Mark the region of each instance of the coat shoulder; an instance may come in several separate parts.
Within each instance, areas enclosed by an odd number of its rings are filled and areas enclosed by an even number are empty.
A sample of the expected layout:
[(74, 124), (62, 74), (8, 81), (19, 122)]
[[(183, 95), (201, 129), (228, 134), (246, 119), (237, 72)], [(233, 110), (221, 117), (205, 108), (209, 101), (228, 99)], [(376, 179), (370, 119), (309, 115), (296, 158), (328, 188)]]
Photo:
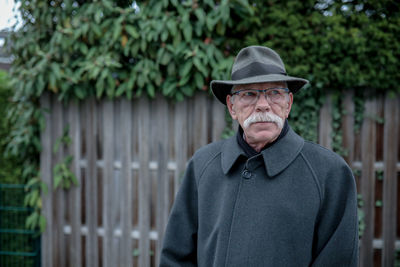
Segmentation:
[(310, 163), (317, 164), (323, 164), (319, 166), (326, 166), (324, 167), (331, 166), (335, 166), (342, 165), (347, 166), (347, 164), (341, 156), (331, 150), (328, 149), (318, 144), (309, 141), (305, 141), (302, 151), (303, 156), (307, 158), (310, 162)]
[(222, 141), (218, 141), (211, 143), (210, 143), (198, 149), (194, 154), (191, 160), (193, 162), (196, 172), (196, 174), (200, 174), (209, 164), (211, 162), (220, 156), (220, 155), (222, 151), (223, 144), (227, 141), (225, 140), (220, 140)]
[(303, 148), (301, 153), (304, 160), (307, 164), (311, 170), (314, 175), (316, 181), (322, 191), (328, 187), (331, 188), (338, 188), (343, 187), (343, 184), (354, 184), (354, 177), (351, 169), (346, 162), (341, 156), (334, 152), (326, 148), (312, 142), (306, 141)]
[(210, 143), (196, 150), (193, 156), (193, 160), (198, 163), (202, 162), (204, 163), (214, 157), (221, 153), (223, 144), (224, 144), (226, 140), (220, 140), (222, 141), (218, 141)]

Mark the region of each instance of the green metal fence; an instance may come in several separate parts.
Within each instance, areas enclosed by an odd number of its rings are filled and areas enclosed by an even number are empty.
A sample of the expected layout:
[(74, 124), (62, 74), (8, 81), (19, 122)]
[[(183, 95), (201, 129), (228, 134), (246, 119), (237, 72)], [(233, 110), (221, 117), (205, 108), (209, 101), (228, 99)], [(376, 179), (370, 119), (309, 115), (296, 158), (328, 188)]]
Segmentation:
[(28, 208), (24, 206), (24, 185), (10, 184), (0, 184), (0, 266), (9, 267), (40, 267), (40, 237), (38, 233), (34, 231), (25, 229), (25, 221), (30, 212)]

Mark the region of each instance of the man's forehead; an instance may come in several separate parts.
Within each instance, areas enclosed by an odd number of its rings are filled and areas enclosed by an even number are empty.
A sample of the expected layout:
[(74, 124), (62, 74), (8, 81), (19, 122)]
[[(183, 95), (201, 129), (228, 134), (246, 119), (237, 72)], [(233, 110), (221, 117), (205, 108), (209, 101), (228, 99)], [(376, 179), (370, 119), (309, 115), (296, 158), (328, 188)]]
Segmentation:
[(248, 89), (265, 89), (279, 87), (286, 87), (286, 83), (284, 82), (263, 82), (265, 83), (260, 83), (242, 84), (236, 85), (234, 88), (234, 90)]

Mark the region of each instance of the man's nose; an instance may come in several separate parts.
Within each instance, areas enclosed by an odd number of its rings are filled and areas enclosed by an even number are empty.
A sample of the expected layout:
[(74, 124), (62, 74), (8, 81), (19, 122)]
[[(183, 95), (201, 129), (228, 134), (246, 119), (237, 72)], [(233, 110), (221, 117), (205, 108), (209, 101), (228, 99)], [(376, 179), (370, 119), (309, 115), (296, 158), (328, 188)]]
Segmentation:
[(256, 109), (261, 110), (269, 110), (270, 108), (270, 104), (268, 100), (268, 95), (264, 92), (260, 92), (259, 96), (256, 103)]

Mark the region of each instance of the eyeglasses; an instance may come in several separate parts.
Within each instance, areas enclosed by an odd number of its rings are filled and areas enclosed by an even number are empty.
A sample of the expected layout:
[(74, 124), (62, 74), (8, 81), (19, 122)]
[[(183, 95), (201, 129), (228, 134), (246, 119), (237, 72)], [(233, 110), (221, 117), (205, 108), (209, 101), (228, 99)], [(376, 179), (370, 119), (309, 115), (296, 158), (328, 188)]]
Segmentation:
[(289, 88), (270, 88), (266, 89), (244, 89), (236, 91), (231, 93), (231, 95), (237, 95), (239, 99), (239, 101), (246, 105), (250, 105), (255, 104), (258, 100), (260, 96), (260, 95), (262, 91), (266, 97), (267, 95), (267, 101), (270, 103), (280, 103), (285, 99), (285, 95), (289, 92)]

